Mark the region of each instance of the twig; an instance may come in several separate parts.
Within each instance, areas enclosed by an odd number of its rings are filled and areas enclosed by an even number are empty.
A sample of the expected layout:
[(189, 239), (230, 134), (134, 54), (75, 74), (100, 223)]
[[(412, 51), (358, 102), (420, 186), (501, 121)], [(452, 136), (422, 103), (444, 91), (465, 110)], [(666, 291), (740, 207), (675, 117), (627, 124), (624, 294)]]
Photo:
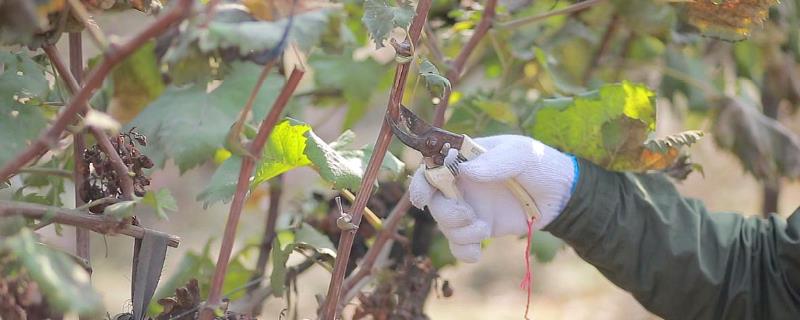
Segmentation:
[[(269, 186), (269, 206), (267, 212), (264, 232), (263, 233), (263, 237), (260, 245), (258, 258), (255, 270), (251, 279), (261, 278), (265, 273), (271, 250), (273, 241), (275, 237), (275, 228), (277, 217), (279, 213), (279, 207), (283, 186), (283, 175), (279, 175), (270, 181)], [(257, 313), (252, 310), (252, 315), (258, 315), (260, 312)], [(252, 292), (254, 288), (248, 289), (248, 294)]]
[[(374, 149), (364, 174), (358, 193), (351, 209), (352, 223), (360, 226), (362, 215), (370, 196), (380, 167), (392, 138), (391, 130), (388, 123), (384, 120), (381, 127)], [(339, 241), (334, 267), (327, 293), (325, 302), (321, 310), (321, 318), (325, 320), (335, 319), (342, 292), (342, 284), (356, 233), (354, 230), (342, 231)], [(403, 95), (409, 70), (409, 63), (396, 65), (395, 77), (387, 107), (387, 116), (399, 117), (399, 105)], [(417, 43), (428, 14), (431, 4), (431, 0), (420, 0), (417, 5), (416, 14), (409, 29), (407, 41), (411, 42), (412, 48), (417, 47)]]
[(612, 38), (618, 29), (620, 18), (620, 14), (616, 13), (612, 15), (612, 16), (607, 26), (600, 43), (591, 60), (584, 71), (582, 78), (583, 84), (587, 84), (609, 46)]
[[(382, 222), (380, 218), (368, 207), (365, 206), (364, 211), (364, 215), (367, 219), (367, 222), (371, 224), (374, 229), (378, 230), (383, 229)], [(346, 189), (342, 189), (341, 192), (349, 202), (354, 203), (356, 196), (350, 191)]]
[(179, 0), (173, 9), (159, 17), (144, 30), (127, 42), (119, 46), (114, 46), (113, 50), (107, 51), (102, 62), (93, 71), (86, 80), (85, 84), (72, 98), (55, 120), (52, 126), (42, 134), (21, 153), (4, 165), (0, 171), (0, 180), (6, 180), (27, 164), (47, 152), (50, 146), (56, 143), (67, 126), (74, 123), (81, 111), (85, 110), (86, 103), (93, 93), (103, 82), (114, 66), (126, 58), (150, 39), (163, 33), (171, 26), (183, 20), (190, 11), (193, 0)]
[(82, 205), (76, 208), (76, 210), (83, 211), (89, 210), (91, 208), (100, 205), (112, 204), (117, 203), (123, 201), (120, 199), (118, 199), (114, 197), (104, 197), (106, 198), (101, 198)]
[[(234, 243), (236, 231), (250, 183), (250, 178), (255, 165), (255, 160), (251, 157), (243, 157), (238, 179), (236, 192), (232, 201), (214, 274), (209, 292), (207, 302), (200, 315), (200, 320), (210, 320), (213, 316), (213, 308), (220, 303), (221, 291)], [(268, 114), (262, 122), (254, 139), (249, 146), (249, 150), (252, 155), (260, 156), (267, 139), (285, 107), (303, 76), (305, 71), (296, 68), (292, 72)]]
[[(134, 195), (133, 181), (128, 167), (121, 158), (114, 147), (106, 133), (100, 129), (93, 127), (89, 127), (89, 131), (94, 135), (100, 148), (108, 157), (117, 175), (119, 184), (122, 191), (122, 198), (126, 200), (132, 200)], [(57, 72), (67, 85), (68, 90), (74, 94), (81, 90), (77, 81), (66, 67), (63, 61), (58, 54), (56, 48), (52, 45), (46, 45), (43, 48), (49, 59), (54, 66)], [(90, 108), (87, 101), (78, 113), (85, 114)]]
[(425, 43), (437, 63), (446, 63), (446, 58), (441, 49), (439, 45), (435, 34), (430, 24), (431, 23), (426, 23), (424, 27), (424, 37)]
[(88, 32), (96, 46), (103, 51), (108, 50), (110, 42), (96, 23), (90, 16), (88, 11), (79, 0), (67, 0), (69, 7), (74, 18), (75, 18), (82, 23)]
[[(461, 50), (447, 72), (447, 77), (451, 84), (451, 86), (455, 86), (459, 81), (467, 60), (473, 52), (479, 43), (487, 33), (492, 26), (496, 11), (497, 0), (488, 0), (482, 14), (481, 19), (467, 43)], [(443, 97), (436, 107), (434, 119), (434, 125), (441, 126), (444, 122), (445, 112), (449, 104), (449, 100), (452, 89), (446, 89)]]
[[(75, 199), (75, 206), (78, 207), (83, 205), (84, 186), (86, 177), (86, 170), (83, 154), (85, 147), (84, 133), (80, 132), (73, 135), (73, 175)], [(82, 76), (83, 66), (82, 43), (82, 33), (69, 33), (69, 47), (70, 73), (76, 82), (80, 83)], [(89, 265), (91, 261), (91, 247), (89, 230), (78, 227), (75, 234), (76, 244), (76, 255), (82, 259)]]
[[(83, 211), (23, 202), (10, 201), (0, 200), (0, 217), (7, 217), (17, 215), (21, 215), (29, 218), (38, 219), (46, 219), (51, 222), (70, 225), (91, 230), (98, 233), (110, 235), (121, 234), (140, 239), (144, 236), (146, 229), (142, 227), (131, 225), (110, 216), (102, 215), (93, 215)], [(172, 235), (168, 235), (168, 245), (172, 247), (178, 247), (180, 240), (178, 236)]]
[(579, 11), (587, 9), (597, 4), (606, 1), (604, 0), (587, 0), (585, 1), (579, 2), (559, 10), (554, 10), (540, 15), (525, 17), (515, 20), (495, 23), (496, 27), (501, 28), (514, 28), (533, 23), (555, 16), (573, 13)]
[(64, 178), (73, 179), (73, 175), (72, 172), (65, 170), (56, 168), (38, 167), (29, 167), (18, 170), (21, 173), (36, 174), (47, 175), (58, 176)]
[[(391, 211), (385, 222), (385, 227), (383, 231), (378, 233), (374, 242), (362, 260), (357, 271), (347, 278), (343, 285), (343, 292), (348, 292), (347, 296), (356, 296), (353, 294), (349, 294), (356, 286), (363, 279), (370, 275), (373, 271), (375, 262), (387, 243), (390, 243), (402, 219), (411, 207), (409, 199), (409, 194), (406, 192)], [(346, 299), (342, 304), (348, 303)]]

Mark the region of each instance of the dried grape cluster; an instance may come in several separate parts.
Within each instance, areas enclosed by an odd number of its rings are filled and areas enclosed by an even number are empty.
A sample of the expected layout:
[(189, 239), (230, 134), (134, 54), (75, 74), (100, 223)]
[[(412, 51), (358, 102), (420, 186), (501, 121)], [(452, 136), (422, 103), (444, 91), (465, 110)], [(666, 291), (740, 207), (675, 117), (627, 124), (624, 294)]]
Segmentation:
[[(85, 177), (83, 199), (86, 203), (103, 198), (120, 198), (122, 194), (119, 177), (109, 157), (95, 144), (84, 151), (83, 157), (85, 165), (84, 169)], [(110, 140), (112, 145), (132, 176), (135, 196), (145, 196), (146, 191), (145, 187), (150, 184), (150, 178), (144, 174), (144, 169), (151, 169), (155, 164), (137, 148), (141, 146), (146, 146), (147, 138), (133, 128), (127, 132), (121, 133)], [(102, 212), (103, 206), (92, 207), (92, 212)]]
[[(50, 319), (57, 318), (57, 314), (53, 314), (46, 298), (39, 288), (36, 282), (32, 281), (24, 271), (16, 275), (0, 277), (0, 319), (16, 320), (29, 319)], [(9, 259), (9, 256), (4, 257), (0, 257), (0, 261)]]

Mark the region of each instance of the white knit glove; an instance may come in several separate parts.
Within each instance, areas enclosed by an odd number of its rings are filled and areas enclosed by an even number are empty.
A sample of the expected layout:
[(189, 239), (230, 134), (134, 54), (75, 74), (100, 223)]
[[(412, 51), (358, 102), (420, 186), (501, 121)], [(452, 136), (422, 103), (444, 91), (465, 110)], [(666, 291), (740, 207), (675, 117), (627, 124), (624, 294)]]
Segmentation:
[(491, 237), (526, 234), (528, 217), (519, 202), (502, 182), (513, 177), (534, 199), (541, 213), (541, 218), (533, 227), (537, 229), (543, 228), (559, 215), (570, 198), (577, 167), (574, 157), (564, 154), (529, 137), (514, 135), (500, 135), (473, 139), (486, 149), (485, 153), (472, 160), (460, 164), (456, 185), (463, 195), (463, 200), (449, 199), (427, 182), (423, 167), (416, 171), (410, 185), (410, 199), (412, 204), (420, 209), (427, 206), (444, 234), (448, 238), (451, 252), (458, 259), (465, 262), (477, 262), (481, 256), (480, 245), (481, 241)]

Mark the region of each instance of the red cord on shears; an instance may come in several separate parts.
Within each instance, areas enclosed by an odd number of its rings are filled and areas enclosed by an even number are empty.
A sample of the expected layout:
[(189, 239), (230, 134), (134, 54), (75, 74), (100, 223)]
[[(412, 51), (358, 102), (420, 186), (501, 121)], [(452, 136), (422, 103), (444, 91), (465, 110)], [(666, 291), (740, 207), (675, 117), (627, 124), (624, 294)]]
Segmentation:
[(532, 274), (530, 258), (530, 248), (532, 240), (533, 232), (533, 227), (535, 220), (532, 216), (529, 220), (527, 224), (527, 241), (526, 248), (524, 253), (525, 265), (526, 269), (524, 278), (520, 284), (520, 288), (527, 291), (527, 300), (524, 318), (529, 320), (528, 316), (530, 305), (532, 289)]

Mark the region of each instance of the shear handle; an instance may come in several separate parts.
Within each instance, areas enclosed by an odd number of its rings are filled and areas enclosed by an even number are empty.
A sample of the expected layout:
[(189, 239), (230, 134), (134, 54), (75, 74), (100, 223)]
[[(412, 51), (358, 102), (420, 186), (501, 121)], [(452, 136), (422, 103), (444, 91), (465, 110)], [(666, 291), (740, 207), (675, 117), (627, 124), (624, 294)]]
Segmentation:
[[(439, 167), (427, 169), (425, 173), (426, 178), (430, 184), (442, 192), (447, 197), (453, 199), (461, 199), (462, 197), (460, 192), (456, 186), (455, 180), (456, 178), (446, 166), (439, 166)], [(520, 184), (516, 179), (511, 178), (504, 181), (504, 184), (517, 199), (528, 217), (537, 220), (540, 218), (541, 214), (533, 198)], [(469, 137), (464, 135), (463, 142), (459, 151), (460, 155), (468, 161), (474, 159), (487, 150), (476, 143)]]

